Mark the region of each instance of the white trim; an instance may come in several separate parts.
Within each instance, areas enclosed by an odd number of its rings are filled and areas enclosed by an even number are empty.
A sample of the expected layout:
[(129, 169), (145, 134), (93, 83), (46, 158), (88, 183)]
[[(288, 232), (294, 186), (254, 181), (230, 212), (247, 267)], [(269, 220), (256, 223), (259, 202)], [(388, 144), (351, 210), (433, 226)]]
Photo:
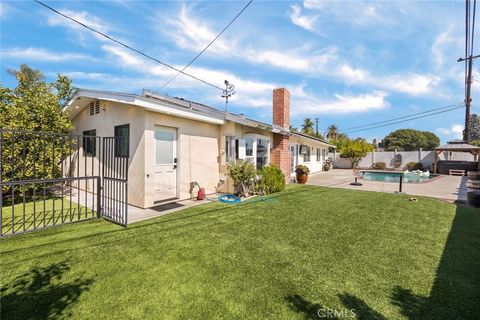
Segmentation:
[(224, 124), (224, 120), (222, 119), (205, 115), (193, 110), (183, 110), (169, 103), (161, 102), (154, 102), (146, 98), (130, 94), (116, 93), (80, 89), (64, 108), (62, 112), (66, 112), (69, 109), (73, 110), (69, 117), (72, 118), (84, 108), (74, 109), (71, 108), (75, 101), (82, 98), (96, 99), (120, 103), (134, 105), (145, 108), (147, 110), (176, 116), (189, 119), (221, 125)]
[(268, 143), (266, 147), (267, 149), (267, 158), (266, 165), (270, 165), (271, 158), (270, 153), (271, 141), (270, 137), (261, 134), (253, 133), (248, 133), (244, 134), (243, 139), (251, 138), (253, 139), (252, 152), (252, 156), (245, 156), (245, 160), (252, 162), (257, 168), (257, 147), (258, 139), (260, 139), (268, 141)]

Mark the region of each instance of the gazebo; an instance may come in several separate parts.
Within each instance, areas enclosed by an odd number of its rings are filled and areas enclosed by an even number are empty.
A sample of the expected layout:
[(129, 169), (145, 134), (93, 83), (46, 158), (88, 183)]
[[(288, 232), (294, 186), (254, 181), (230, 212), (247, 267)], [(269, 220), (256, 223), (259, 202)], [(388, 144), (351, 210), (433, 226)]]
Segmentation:
[[(440, 146), (434, 149), (434, 173), (439, 173), (439, 161), (443, 168), (440, 173), (449, 174), (449, 170), (462, 170), (466, 172), (469, 171), (476, 171), (480, 169), (480, 147), (468, 144), (466, 141), (460, 140), (453, 140), (442, 146)], [(464, 160), (453, 160), (449, 159), (454, 152), (469, 153), (474, 156), (474, 161)], [(443, 152), (447, 152), (446, 156), (446, 160), (439, 160), (439, 155)]]

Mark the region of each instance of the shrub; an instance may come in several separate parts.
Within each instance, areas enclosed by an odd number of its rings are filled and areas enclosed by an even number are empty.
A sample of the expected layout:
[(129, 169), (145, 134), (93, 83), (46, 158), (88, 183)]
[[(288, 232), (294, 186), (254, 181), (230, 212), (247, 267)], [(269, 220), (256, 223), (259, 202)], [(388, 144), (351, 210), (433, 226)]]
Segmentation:
[(230, 177), (233, 179), (235, 188), (241, 196), (246, 196), (254, 193), (255, 179), (256, 175), (256, 171), (255, 166), (250, 162), (246, 161), (239, 164), (232, 165), (228, 167)]
[(285, 177), (280, 169), (273, 165), (269, 165), (264, 167), (258, 171), (260, 178), (257, 184), (258, 191), (264, 194), (268, 194), (278, 192), (284, 190), (286, 185), (285, 181)]
[(424, 170), (424, 168), (422, 164), (423, 163), (415, 162), (408, 162), (406, 166), (409, 171), (418, 170)]
[(386, 163), (384, 162), (377, 162), (373, 164), (373, 167), (374, 169), (383, 170), (386, 168)]
[(303, 165), (298, 165), (295, 170), (296, 173), (299, 174), (306, 174), (308, 175), (310, 170), (309, 169), (307, 166)]

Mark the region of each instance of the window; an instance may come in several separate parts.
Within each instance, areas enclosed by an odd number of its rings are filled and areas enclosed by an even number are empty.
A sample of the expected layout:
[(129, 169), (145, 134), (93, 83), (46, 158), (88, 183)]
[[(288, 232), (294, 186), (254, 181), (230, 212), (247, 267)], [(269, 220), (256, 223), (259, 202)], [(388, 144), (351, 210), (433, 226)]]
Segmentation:
[(114, 126), (115, 146), (114, 150), (115, 152), (115, 157), (128, 157), (129, 155), (129, 124), (124, 124), (126, 125)]
[[(95, 157), (96, 155), (96, 130), (88, 130), (83, 132), (83, 144), (84, 156), (88, 156)], [(88, 137), (91, 136), (93, 137)]]
[(316, 150), (316, 160), (317, 162), (321, 161), (321, 155), (322, 149), (318, 148)]
[(259, 138), (258, 140), (257, 138), (256, 158), (256, 165), (257, 169), (261, 169), (262, 168), (268, 164), (268, 154), (269, 150), (268, 148), (269, 144), (269, 140)]
[(89, 105), (90, 111), (90, 116), (94, 116), (92, 115), (97, 114), (100, 112), (100, 101), (98, 100), (93, 100), (95, 101), (91, 101)]
[(225, 143), (225, 148), (226, 162), (228, 163), (232, 163), (235, 161), (236, 157), (236, 151), (238, 147), (234, 136), (226, 136)]
[(311, 152), (310, 147), (306, 147), (308, 148), (305, 148), (305, 153), (303, 153), (303, 161), (306, 162), (310, 162), (310, 156)]
[(247, 137), (245, 138), (246, 144), (246, 156), (248, 157), (252, 157), (253, 155), (253, 146), (255, 139), (252, 137)]
[(156, 127), (154, 132), (155, 146), (155, 160), (154, 164), (156, 165), (167, 164), (171, 164), (175, 162), (174, 155), (174, 148), (175, 132), (166, 130), (158, 127)]
[(244, 138), (237, 141), (243, 141), (245, 148), (244, 147), (245, 153), (243, 158), (241, 150), (239, 143), (238, 153), (237, 154), (239, 159), (243, 159), (255, 165), (258, 170), (269, 164), (270, 140), (266, 136), (255, 134), (246, 134)]

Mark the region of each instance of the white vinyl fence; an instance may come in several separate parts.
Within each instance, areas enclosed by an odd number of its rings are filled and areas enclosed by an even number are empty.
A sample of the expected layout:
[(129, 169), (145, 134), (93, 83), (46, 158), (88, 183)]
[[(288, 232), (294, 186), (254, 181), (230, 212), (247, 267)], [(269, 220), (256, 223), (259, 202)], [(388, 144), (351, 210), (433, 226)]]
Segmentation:
[[(408, 162), (421, 162), (425, 169), (432, 168), (434, 161), (434, 151), (426, 151), (420, 150), (416, 151), (379, 151), (369, 152), (366, 157), (361, 160), (358, 167), (365, 168), (371, 168), (375, 162), (384, 162), (387, 168), (394, 168), (395, 155), (400, 154), (402, 158), (401, 168), (405, 167)], [(475, 161), (473, 154), (457, 152), (455, 153), (444, 152), (439, 155), (439, 160), (452, 160)], [(351, 168), (351, 162), (347, 159), (340, 158), (338, 153), (329, 153), (329, 157), (333, 160), (333, 164), (334, 168)]]

